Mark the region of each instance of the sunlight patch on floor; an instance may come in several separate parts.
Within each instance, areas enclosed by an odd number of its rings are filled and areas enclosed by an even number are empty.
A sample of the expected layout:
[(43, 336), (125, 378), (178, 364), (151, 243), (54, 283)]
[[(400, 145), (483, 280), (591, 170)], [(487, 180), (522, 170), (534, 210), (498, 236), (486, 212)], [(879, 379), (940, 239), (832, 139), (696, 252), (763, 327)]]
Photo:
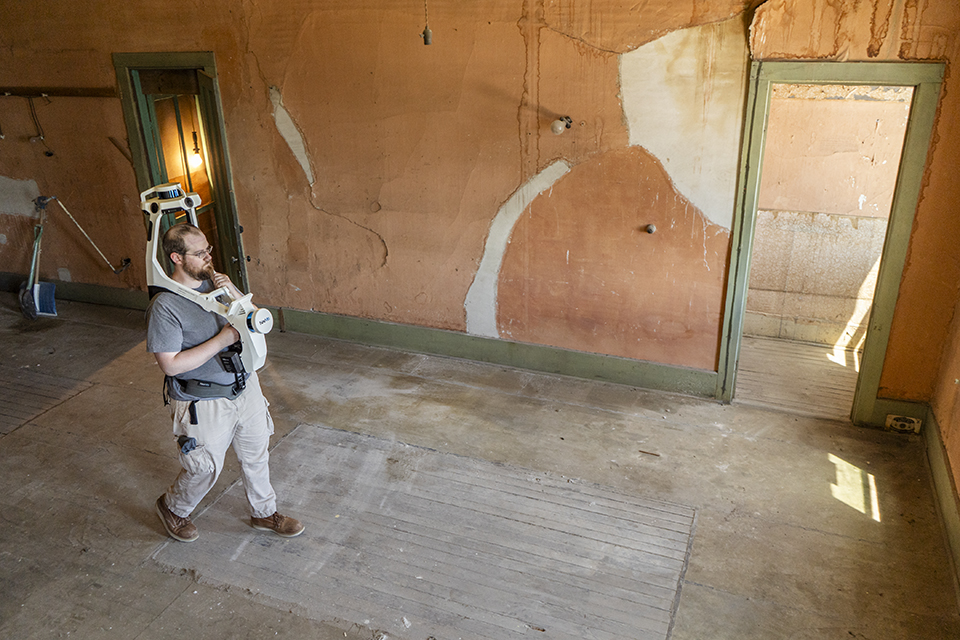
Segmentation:
[(881, 521), (875, 476), (832, 454), (828, 454), (828, 458), (836, 468), (836, 484), (831, 484), (831, 492), (834, 498), (870, 517), (877, 522)]

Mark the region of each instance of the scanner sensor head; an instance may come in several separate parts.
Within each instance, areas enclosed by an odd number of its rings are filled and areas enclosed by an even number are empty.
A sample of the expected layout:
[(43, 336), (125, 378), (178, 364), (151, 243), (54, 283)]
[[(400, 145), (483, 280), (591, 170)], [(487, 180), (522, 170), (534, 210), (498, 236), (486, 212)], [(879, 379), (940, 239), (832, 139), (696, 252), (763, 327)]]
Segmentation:
[(152, 187), (141, 193), (141, 209), (148, 214), (167, 213), (179, 211), (195, 210), (201, 203), (201, 197), (196, 193), (185, 193), (180, 183), (168, 183)]

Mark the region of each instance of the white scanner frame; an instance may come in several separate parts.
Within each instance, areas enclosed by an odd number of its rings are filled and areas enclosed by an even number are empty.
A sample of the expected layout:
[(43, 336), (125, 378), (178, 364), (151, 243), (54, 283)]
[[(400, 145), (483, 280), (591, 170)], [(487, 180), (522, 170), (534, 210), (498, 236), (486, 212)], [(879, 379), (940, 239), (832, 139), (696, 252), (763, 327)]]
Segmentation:
[[(236, 300), (225, 286), (207, 293), (200, 293), (170, 278), (158, 259), (163, 240), (160, 236), (160, 219), (164, 214), (184, 211), (188, 216), (190, 223), (197, 227), (196, 209), (202, 201), (197, 193), (185, 193), (180, 183), (173, 182), (155, 186), (141, 193), (141, 209), (148, 217), (148, 240), (146, 250), (146, 271), (147, 283), (152, 295), (154, 286), (165, 289), (189, 299), (206, 310), (224, 317), (240, 334), (240, 358), (245, 371), (250, 374), (264, 366), (267, 350), (264, 335), (273, 328), (273, 317), (269, 310), (256, 307), (252, 302), (252, 292)], [(216, 298), (225, 296), (231, 300), (229, 304), (222, 303)]]

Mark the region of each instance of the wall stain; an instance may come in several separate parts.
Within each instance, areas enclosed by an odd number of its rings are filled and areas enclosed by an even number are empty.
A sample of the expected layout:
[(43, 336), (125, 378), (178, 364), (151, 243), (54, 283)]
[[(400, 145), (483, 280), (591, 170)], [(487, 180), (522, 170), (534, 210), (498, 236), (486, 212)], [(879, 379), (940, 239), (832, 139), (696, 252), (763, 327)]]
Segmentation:
[(880, 1), (874, 4), (871, 20), (871, 33), (870, 42), (867, 48), (867, 55), (871, 58), (875, 58), (879, 56), (881, 48), (888, 36), (893, 9), (893, 2), (886, 3), (886, 8), (885, 15), (881, 16), (878, 15), (881, 10)]
[(919, 22), (922, 11), (920, 7), (920, 0), (906, 0), (902, 11), (901, 44), (899, 55), (900, 59), (911, 59), (916, 57), (920, 26)]
[(539, 163), (539, 100), (541, 30), (545, 25), (543, 11), (543, 0), (524, 0), (520, 19), (517, 24), (523, 38), (526, 58), (522, 93), (518, 113), (521, 170), (520, 183), (525, 183), (536, 174)]
[(325, 210), (314, 201), (315, 196), (311, 191), (310, 201), (310, 205), (318, 212), (334, 217), (339, 218), (360, 229), (363, 230), (376, 237), (382, 248), (382, 255), (378, 268), (384, 268), (387, 264), (389, 254), (389, 250), (386, 242), (382, 235), (371, 228), (367, 227), (344, 215)]

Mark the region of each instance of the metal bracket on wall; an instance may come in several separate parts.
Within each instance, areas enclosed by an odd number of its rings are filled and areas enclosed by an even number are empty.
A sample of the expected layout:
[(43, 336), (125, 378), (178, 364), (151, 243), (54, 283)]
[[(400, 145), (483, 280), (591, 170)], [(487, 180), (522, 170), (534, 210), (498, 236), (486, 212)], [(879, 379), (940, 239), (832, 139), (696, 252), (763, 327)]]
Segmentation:
[(18, 86), (16, 87), (0, 87), (0, 97), (14, 97), (29, 98), (54, 97), (111, 98), (119, 98), (118, 90), (114, 87), (92, 88), (64, 87), (30, 87)]

